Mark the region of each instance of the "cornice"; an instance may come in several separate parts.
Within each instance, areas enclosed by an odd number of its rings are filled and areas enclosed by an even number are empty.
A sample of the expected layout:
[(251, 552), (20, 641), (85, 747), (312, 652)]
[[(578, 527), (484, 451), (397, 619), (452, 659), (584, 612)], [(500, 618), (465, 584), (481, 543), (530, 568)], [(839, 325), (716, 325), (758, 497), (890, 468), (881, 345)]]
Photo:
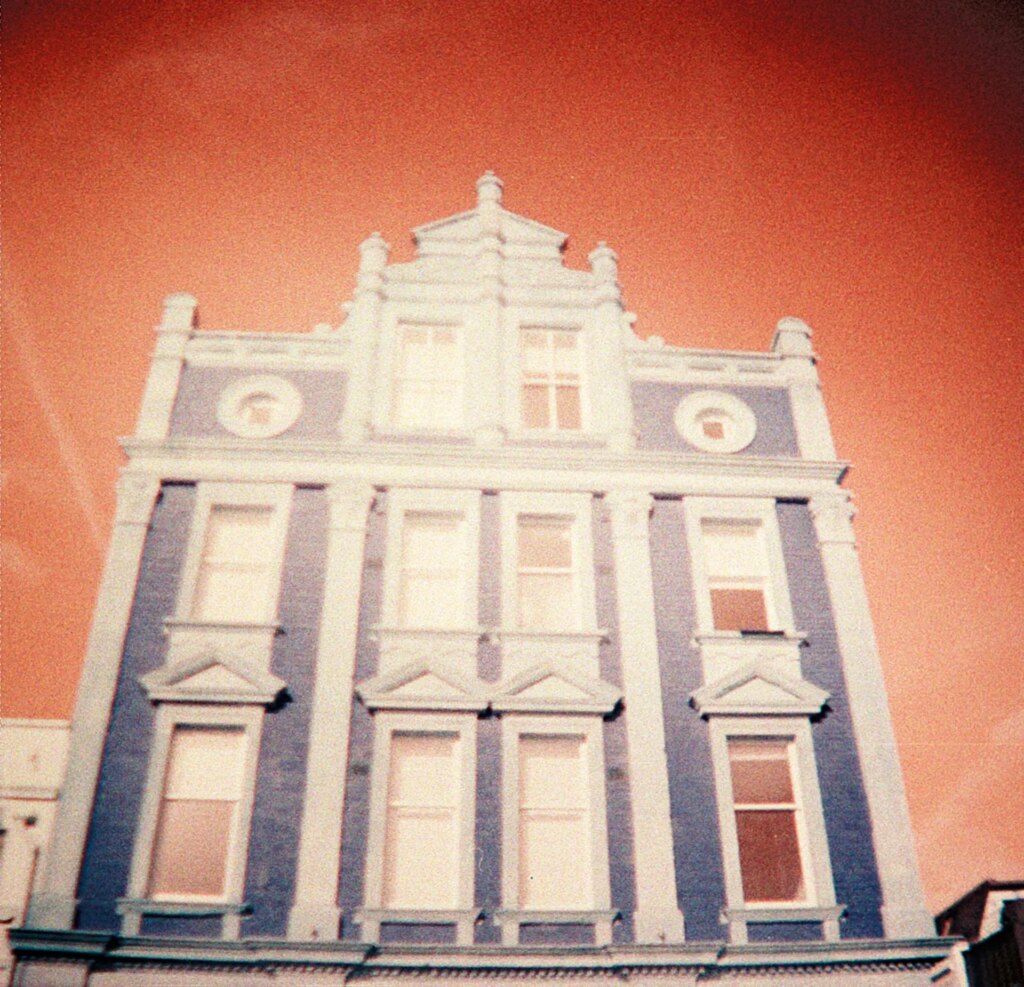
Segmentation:
[(713, 976), (731, 971), (734, 976), (780, 973), (787, 970), (822, 973), (833, 969), (875, 971), (928, 967), (946, 958), (957, 940), (950, 938), (735, 945), (715, 943), (590, 946), (411, 946), (271, 940), (223, 940), (117, 936), (101, 933), (30, 929), (11, 929), (11, 944), (21, 960), (94, 962), (102, 957), (104, 968), (162, 965), (196, 969), (215, 967), (240, 972), (281, 968), (300, 970), (348, 969), (371, 975), (449, 978), (470, 975), (515, 978), (580, 976), (623, 976), (631, 973), (672, 975), (687, 971)]
[(776, 457), (732, 456), (632, 450), (626, 454), (592, 447), (486, 447), (435, 443), (361, 443), (292, 440), (246, 441), (227, 437), (214, 439), (172, 438), (160, 441), (128, 437), (120, 441), (131, 462), (127, 472), (173, 480), (246, 479), (315, 484), (335, 483), (355, 475), (373, 484), (474, 488), (578, 490), (604, 491), (622, 486), (668, 494), (715, 492), (752, 496), (805, 497), (835, 490), (850, 466), (842, 460), (818, 461)]

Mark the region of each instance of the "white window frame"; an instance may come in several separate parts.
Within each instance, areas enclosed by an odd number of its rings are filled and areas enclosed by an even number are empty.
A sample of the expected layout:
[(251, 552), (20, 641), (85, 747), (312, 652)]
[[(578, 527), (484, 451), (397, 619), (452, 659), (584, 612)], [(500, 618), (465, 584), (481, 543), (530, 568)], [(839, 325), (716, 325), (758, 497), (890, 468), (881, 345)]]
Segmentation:
[[(515, 344), (515, 399), (513, 405), (516, 417), (516, 431), (531, 435), (574, 437), (584, 435), (591, 431), (591, 413), (589, 396), (590, 370), (586, 335), (579, 324), (558, 324), (543, 320), (524, 320), (516, 326)], [(525, 384), (522, 365), (522, 339), (525, 332), (541, 332), (549, 334), (555, 332), (573, 333), (576, 337), (580, 423), (579, 428), (560, 428), (555, 425), (540, 428), (527, 426), (524, 421), (523, 392)], [(552, 379), (545, 384), (550, 388), (557, 383)]]
[[(602, 718), (595, 716), (563, 716), (506, 714), (502, 719), (502, 893), (503, 907), (496, 917), (502, 928), (503, 945), (518, 945), (519, 927), (522, 923), (593, 924), (597, 945), (610, 944), (612, 919), (608, 844)], [(584, 910), (546, 910), (524, 909), (520, 906), (519, 869), (519, 762), (520, 740), (524, 736), (557, 737), (580, 737), (585, 743), (591, 836), (592, 908)]]
[[(371, 778), (370, 813), (364, 881), (364, 905), (356, 917), (361, 924), (363, 941), (379, 942), (380, 925), (386, 922), (455, 924), (458, 945), (472, 945), (474, 927), (478, 912), (473, 908), (475, 860), (477, 715), (473, 713), (456, 714), (379, 712), (375, 714), (375, 728)], [(385, 908), (383, 902), (389, 778), (391, 765), (392, 738), (395, 734), (456, 735), (459, 739), (459, 776), (460, 801), (457, 891), (457, 903), (454, 909), (411, 909)]]
[[(382, 625), (385, 629), (424, 632), (442, 636), (446, 633), (469, 630), (478, 632), (478, 584), (480, 529), (480, 491), (435, 489), (392, 489), (388, 492)], [(459, 623), (450, 628), (405, 627), (400, 620), (401, 586), (403, 566), (403, 536), (407, 515), (440, 514), (460, 517), (463, 612)]]
[[(261, 734), (265, 710), (259, 706), (220, 706), (165, 703), (158, 706), (146, 782), (133, 849), (128, 885), (128, 898), (118, 903), (123, 917), (122, 932), (127, 935), (138, 935), (142, 914), (207, 914), (220, 911), (224, 917), (223, 938), (235, 939), (239, 935)], [(224, 894), (219, 895), (163, 895), (153, 898), (148, 897), (148, 885), (174, 730), (180, 726), (215, 729), (240, 729), (245, 737), (241, 792), (232, 842), (227, 853)]]
[(740, 638), (741, 631), (715, 629), (702, 525), (704, 521), (753, 522), (759, 525), (767, 566), (765, 577), (765, 604), (771, 633), (782, 632), (787, 639), (796, 635), (774, 499), (686, 497), (683, 502), (687, 539), (691, 556), (698, 629), (700, 636)]
[[(709, 719), (709, 731), (725, 872), (726, 902), (725, 914), (729, 924), (731, 942), (747, 942), (747, 922), (822, 921), (826, 941), (839, 939), (838, 920), (842, 909), (837, 906), (810, 723), (803, 717), (740, 717), (726, 716)], [(728, 744), (730, 738), (742, 740), (764, 739), (789, 741), (790, 770), (796, 805), (796, 824), (805, 884), (805, 898), (800, 901), (747, 902), (744, 898)]]
[[(292, 484), (278, 484), (201, 482), (197, 485), (196, 500), (188, 540), (188, 545), (177, 598), (175, 623), (202, 624), (210, 623), (246, 626), (276, 623), (287, 531), (289, 520), (293, 488)], [(206, 621), (192, 617), (209, 522), (214, 508), (221, 506), (232, 507), (268, 507), (272, 509), (270, 569), (271, 573), (264, 619), (259, 621)]]
[[(431, 313), (406, 312), (401, 314), (391, 313), (382, 329), (379, 366), (384, 370), (376, 387), (377, 395), (374, 423), (378, 431), (405, 435), (421, 433), (434, 433), (443, 434), (464, 431), (466, 427), (467, 361), (466, 330), (462, 320), (454, 320), (448, 315), (440, 317)], [(402, 351), (401, 336), (405, 328), (444, 329), (454, 332), (457, 356), (456, 369), (460, 370), (459, 381), (461, 412), (458, 423), (454, 425), (419, 424), (414, 426), (402, 426), (395, 419), (396, 380)]]
[[(592, 495), (583, 493), (501, 492), (502, 591), (502, 635), (506, 637), (565, 638), (601, 636), (596, 624), (596, 608), (592, 526)], [(560, 631), (529, 630), (519, 628), (518, 545), (519, 520), (521, 516), (564, 518), (570, 521), (573, 555), (573, 584), (576, 612), (571, 625)]]

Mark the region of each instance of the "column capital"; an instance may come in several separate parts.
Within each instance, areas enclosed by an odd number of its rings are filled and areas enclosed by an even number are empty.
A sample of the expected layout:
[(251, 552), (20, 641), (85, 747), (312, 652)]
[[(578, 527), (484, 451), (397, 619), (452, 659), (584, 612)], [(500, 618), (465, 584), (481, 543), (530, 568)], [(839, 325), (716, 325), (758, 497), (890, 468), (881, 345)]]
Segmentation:
[(852, 525), (852, 520), (856, 512), (848, 493), (840, 492), (835, 494), (815, 495), (810, 499), (810, 508), (819, 542), (823, 544), (855, 544), (855, 537)]
[(646, 537), (648, 532), (648, 521), (653, 505), (653, 496), (645, 491), (626, 489), (615, 489), (607, 492), (604, 499), (608, 507), (613, 524), (620, 534)]
[(151, 519), (153, 507), (160, 490), (160, 479), (153, 475), (122, 472), (117, 481), (117, 500), (114, 521), (114, 526), (148, 525)]
[(199, 325), (198, 312), (198, 301), (194, 296), (186, 292), (176, 292), (166, 296), (164, 300), (162, 318), (157, 328), (157, 332), (188, 332)]
[(349, 480), (328, 485), (326, 493), (330, 508), (330, 525), (332, 529), (355, 531), (364, 531), (367, 525), (369, 513), (375, 497), (375, 488), (367, 482)]

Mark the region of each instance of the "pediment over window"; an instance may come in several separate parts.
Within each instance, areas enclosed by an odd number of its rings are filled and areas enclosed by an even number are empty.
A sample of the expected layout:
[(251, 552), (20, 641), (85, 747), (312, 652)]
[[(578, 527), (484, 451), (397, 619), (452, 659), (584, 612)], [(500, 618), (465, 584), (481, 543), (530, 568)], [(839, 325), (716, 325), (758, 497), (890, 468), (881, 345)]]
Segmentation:
[(490, 703), (495, 711), (587, 713), (607, 714), (613, 711), (621, 698), (621, 692), (609, 683), (583, 675), (562, 670), (552, 663), (541, 663), (530, 668), (502, 684)]
[(775, 666), (767, 663), (750, 663), (692, 693), (689, 704), (701, 715), (778, 715), (811, 716), (819, 714), (830, 697), (828, 693), (809, 682), (780, 673)]
[(158, 702), (191, 702), (234, 703), (268, 705), (274, 703), (286, 686), (283, 680), (244, 661), (212, 654), (208, 654), (166, 665), (139, 678), (151, 701)]
[(394, 670), (371, 678), (356, 686), (356, 693), (369, 709), (399, 709), (465, 711), (482, 711), (488, 707), (488, 699), (484, 686), (474, 678), (461, 675), (435, 661), (412, 661)]

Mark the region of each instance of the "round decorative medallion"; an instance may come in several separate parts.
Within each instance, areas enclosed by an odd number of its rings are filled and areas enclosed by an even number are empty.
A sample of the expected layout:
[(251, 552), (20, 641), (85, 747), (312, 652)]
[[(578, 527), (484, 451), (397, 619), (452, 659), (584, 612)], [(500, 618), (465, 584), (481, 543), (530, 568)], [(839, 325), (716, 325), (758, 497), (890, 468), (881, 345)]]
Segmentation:
[(756, 431), (756, 417), (748, 405), (732, 394), (716, 391), (699, 391), (688, 395), (681, 401), (675, 412), (674, 420), (677, 431), (689, 444), (703, 451), (723, 453), (737, 452), (745, 448), (753, 441)]
[(249, 438), (267, 438), (281, 434), (294, 424), (302, 411), (302, 399), (299, 392), (292, 383), (281, 377), (270, 375), (258, 375), (239, 379), (233, 382), (224, 389), (217, 406), (217, 419), (224, 428), (237, 435)]

